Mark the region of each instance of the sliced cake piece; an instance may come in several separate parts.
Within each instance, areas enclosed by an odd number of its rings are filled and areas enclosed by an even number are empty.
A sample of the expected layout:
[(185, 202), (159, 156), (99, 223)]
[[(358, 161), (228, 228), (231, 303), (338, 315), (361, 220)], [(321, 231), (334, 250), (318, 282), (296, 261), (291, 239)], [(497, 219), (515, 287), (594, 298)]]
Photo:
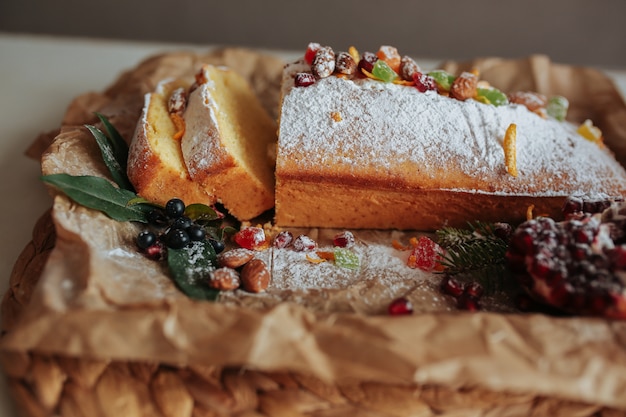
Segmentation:
[(188, 202), (201, 203), (209, 205), (216, 203), (216, 196), (206, 191), (204, 187), (192, 181), (185, 165), (180, 147), (180, 141), (174, 138), (179, 129), (173, 122), (168, 109), (168, 103), (174, 92), (188, 89), (190, 83), (183, 80), (165, 80), (159, 84), (154, 92), (146, 95), (143, 110), (130, 145), (128, 165), (128, 176), (139, 195), (153, 202), (164, 204), (170, 199), (176, 197)]
[(185, 132), (181, 141), (182, 154), (191, 178), (204, 187), (207, 193), (217, 196), (219, 201), (235, 216), (240, 219), (249, 219), (258, 215), (274, 206), (274, 168), (268, 153), (276, 141), (276, 124), (267, 113), (245, 79), (228, 68), (205, 65), (197, 77), (197, 86), (191, 91), (185, 113)]

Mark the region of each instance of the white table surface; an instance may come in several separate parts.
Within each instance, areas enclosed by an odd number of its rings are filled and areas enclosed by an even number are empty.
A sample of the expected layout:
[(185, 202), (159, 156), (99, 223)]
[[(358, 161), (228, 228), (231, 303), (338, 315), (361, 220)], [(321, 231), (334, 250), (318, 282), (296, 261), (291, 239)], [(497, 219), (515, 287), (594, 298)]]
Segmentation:
[[(26, 244), (30, 241), (32, 229), (36, 221), (52, 203), (39, 179), (40, 171), (38, 163), (25, 157), (24, 151), (39, 133), (50, 131), (58, 127), (68, 105), (73, 98), (87, 91), (100, 91), (113, 82), (122, 71), (132, 67), (149, 55), (169, 50), (185, 49), (206, 51), (209, 47), (174, 44), (163, 44), (64, 38), (10, 34), (0, 32), (0, 178), (0, 193), (2, 200), (0, 207), (0, 216), (2, 226), (0, 244), (0, 294), (5, 294), (13, 264)], [(16, 415), (4, 378), (0, 373), (0, 417), (11, 417)], [(626, 92), (626, 69), (606, 71), (615, 81), (622, 93)], [(276, 52), (279, 56), (288, 57), (293, 54)], [(432, 60), (427, 63), (420, 61), (423, 66), (433, 64)]]

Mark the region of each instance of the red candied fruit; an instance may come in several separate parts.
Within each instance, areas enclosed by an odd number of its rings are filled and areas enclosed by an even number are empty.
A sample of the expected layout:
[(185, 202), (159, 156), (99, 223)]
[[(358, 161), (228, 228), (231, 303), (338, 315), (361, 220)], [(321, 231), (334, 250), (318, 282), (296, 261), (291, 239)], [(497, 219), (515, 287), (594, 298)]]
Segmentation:
[(311, 85), (315, 83), (315, 77), (313, 74), (309, 73), (297, 73), (294, 79), (294, 83), (295, 87), (306, 87)]
[(369, 52), (364, 52), (358, 64), (358, 66), (359, 70), (363, 69), (366, 71), (371, 73), (373, 71), (374, 65), (379, 58), (378, 58), (376, 54)]
[(317, 50), (322, 46), (318, 43), (312, 42), (308, 44), (304, 57), (305, 60), (308, 65), (311, 65), (314, 58), (317, 52)]
[(434, 78), (420, 72), (415, 72), (413, 75), (413, 79), (415, 86), (418, 90), (423, 93), (427, 91), (437, 91), (437, 86), (436, 82)]
[(313, 239), (308, 236), (304, 235), (299, 235), (301, 236), (296, 237), (293, 243), (293, 250), (300, 252), (306, 252), (313, 251), (317, 247), (317, 243)]
[(353, 234), (349, 231), (343, 231), (343, 232), (336, 234), (333, 239), (333, 245), (337, 247), (345, 248), (349, 248), (355, 245), (355, 238)]
[(407, 298), (402, 297), (394, 300), (389, 304), (388, 309), (388, 314), (393, 316), (402, 315), (409, 315), (413, 313), (413, 308), (412, 304)]
[(421, 236), (415, 243), (407, 261), (407, 265), (412, 268), (417, 268), (428, 272), (436, 270), (440, 267), (440, 263), (438, 262), (441, 258), (442, 249), (438, 244), (431, 239), (425, 236)]
[(267, 242), (265, 233), (263, 229), (259, 227), (251, 227), (246, 227), (237, 232), (234, 236), (234, 240), (240, 247), (251, 250), (257, 250), (265, 248), (267, 246)]

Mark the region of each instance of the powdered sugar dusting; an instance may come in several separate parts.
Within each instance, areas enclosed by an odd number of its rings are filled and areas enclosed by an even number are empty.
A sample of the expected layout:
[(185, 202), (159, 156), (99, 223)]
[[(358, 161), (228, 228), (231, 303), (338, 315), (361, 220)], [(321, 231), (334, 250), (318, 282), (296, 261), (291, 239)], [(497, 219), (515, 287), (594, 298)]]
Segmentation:
[[(301, 62), (286, 67), (283, 80), (283, 97), (277, 166), (278, 177), (285, 165), (294, 163), (302, 176), (318, 174), (320, 167), (332, 167), (338, 174), (358, 178), (366, 178), (374, 172), (382, 178), (393, 178), (413, 187), (468, 190), (468, 184), (480, 185), (476, 189), (505, 194), (559, 196), (590, 190), (604, 190), (608, 181), (623, 177), (623, 170), (608, 153), (578, 134), (573, 125), (541, 117), (521, 105), (492, 106), (472, 100), (460, 101), (431, 92), (421, 93), (415, 88), (366, 79), (345, 80), (333, 76), (321, 79), (311, 86), (294, 88), (292, 77), (295, 72), (306, 71), (306, 65)], [(505, 131), (512, 122), (517, 125), (517, 165), (520, 176), (516, 178), (506, 174), (502, 142)], [(329, 115), (334, 112), (341, 114), (342, 122), (333, 122)]]

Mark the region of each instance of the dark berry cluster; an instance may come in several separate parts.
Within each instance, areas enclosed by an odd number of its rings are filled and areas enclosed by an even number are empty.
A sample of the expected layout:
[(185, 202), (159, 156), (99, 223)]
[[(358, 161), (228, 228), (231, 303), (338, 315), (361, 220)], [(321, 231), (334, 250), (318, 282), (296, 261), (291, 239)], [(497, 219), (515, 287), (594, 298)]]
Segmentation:
[[(148, 215), (148, 221), (151, 228), (140, 232), (136, 238), (136, 244), (150, 259), (164, 259), (167, 248), (176, 249), (181, 249), (196, 241), (204, 241), (207, 237), (207, 233), (203, 225), (198, 223), (185, 215), (186, 204), (180, 199), (174, 198), (169, 200), (163, 208), (154, 208)], [(213, 239), (209, 239), (217, 254), (224, 249), (224, 242)]]

